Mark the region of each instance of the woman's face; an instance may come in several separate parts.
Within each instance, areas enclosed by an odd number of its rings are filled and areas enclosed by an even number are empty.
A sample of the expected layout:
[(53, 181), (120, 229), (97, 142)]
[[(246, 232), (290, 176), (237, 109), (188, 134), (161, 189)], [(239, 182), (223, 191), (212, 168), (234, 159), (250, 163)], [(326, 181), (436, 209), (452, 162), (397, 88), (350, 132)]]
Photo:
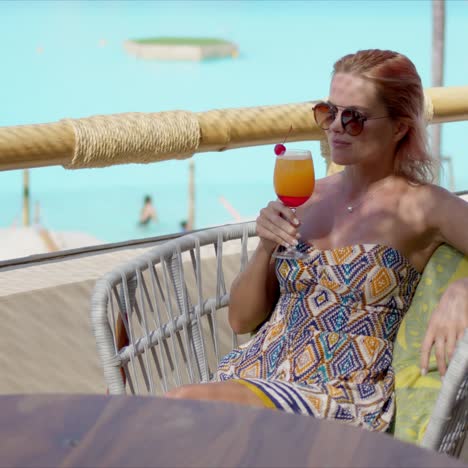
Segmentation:
[[(392, 163), (396, 145), (398, 139), (395, 133), (395, 123), (389, 118), (381, 118), (373, 120), (371, 118), (387, 116), (388, 112), (382, 101), (378, 98), (376, 87), (372, 82), (356, 75), (345, 73), (337, 73), (333, 78), (328, 101), (339, 108), (335, 119), (328, 130), (326, 131), (330, 147), (332, 160), (337, 164), (345, 166), (355, 164), (368, 166), (368, 165)], [(342, 110), (347, 107), (354, 108), (370, 119), (364, 122), (362, 132), (356, 136), (349, 135), (343, 127), (341, 121)]]

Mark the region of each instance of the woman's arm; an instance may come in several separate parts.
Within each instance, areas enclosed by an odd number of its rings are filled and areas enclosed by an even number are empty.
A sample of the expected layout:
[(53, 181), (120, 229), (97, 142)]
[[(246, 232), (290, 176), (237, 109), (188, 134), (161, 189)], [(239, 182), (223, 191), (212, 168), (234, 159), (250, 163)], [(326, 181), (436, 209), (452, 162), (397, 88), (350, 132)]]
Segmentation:
[(468, 255), (468, 202), (446, 190), (440, 187), (435, 187), (433, 191), (433, 198), (431, 219), (441, 243), (446, 243), (454, 247), (466, 255)]
[(253, 331), (266, 319), (273, 309), (277, 301), (279, 294), (279, 288), (274, 268), (274, 262), (271, 258), (272, 251), (268, 251), (261, 241), (247, 266), (245, 270), (236, 277), (231, 287), (229, 311), (228, 315), (230, 325), (234, 332), (239, 334), (246, 333)]
[[(468, 278), (461, 278), (448, 286), (441, 299), (431, 316), (421, 350), (421, 371), (424, 375), (427, 371), (431, 349), (435, 345), (435, 354), (438, 368), (441, 375), (445, 374), (448, 362), (451, 358), (455, 349), (457, 341), (462, 337), (465, 330), (468, 326)], [(435, 229), (437, 243), (447, 243), (468, 256), (468, 203), (460, 198), (439, 187), (431, 187), (431, 200), (430, 221), (431, 227)]]
[(231, 287), (228, 317), (230, 325), (234, 332), (240, 334), (253, 331), (269, 316), (279, 297), (279, 287), (275, 272), (275, 264), (271, 257), (278, 243), (285, 245), (297, 243), (297, 227), (299, 223), (296, 219), (294, 213), (279, 202), (270, 202), (266, 208), (262, 209), (256, 221), (256, 230), (260, 240), (259, 244), (245, 270), (237, 276)]

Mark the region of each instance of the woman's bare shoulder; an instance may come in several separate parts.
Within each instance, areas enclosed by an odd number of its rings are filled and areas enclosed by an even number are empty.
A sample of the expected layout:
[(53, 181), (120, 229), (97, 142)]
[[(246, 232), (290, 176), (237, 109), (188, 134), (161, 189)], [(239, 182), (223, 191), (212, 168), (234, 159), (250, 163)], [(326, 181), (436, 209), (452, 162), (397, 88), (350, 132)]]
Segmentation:
[(468, 256), (468, 239), (466, 235), (468, 231), (468, 202), (457, 195), (442, 187), (438, 186), (430, 186), (425, 187), (424, 196), (427, 201), (425, 206), (429, 206), (427, 213), (427, 222), (437, 233), (438, 239), (443, 242), (453, 246)]
[(406, 190), (402, 191), (403, 194), (400, 205), (409, 216), (416, 220), (422, 220), (427, 227), (441, 232), (443, 239), (440, 241), (446, 241), (447, 239), (444, 233), (448, 228), (454, 232), (463, 226), (465, 233), (468, 229), (468, 203), (459, 196), (443, 187), (431, 183), (418, 185), (407, 183)]
[(430, 210), (441, 207), (442, 204), (455, 201), (459, 199), (457, 195), (443, 187), (432, 183), (420, 184), (417, 185), (406, 182), (406, 194), (421, 207), (425, 207)]

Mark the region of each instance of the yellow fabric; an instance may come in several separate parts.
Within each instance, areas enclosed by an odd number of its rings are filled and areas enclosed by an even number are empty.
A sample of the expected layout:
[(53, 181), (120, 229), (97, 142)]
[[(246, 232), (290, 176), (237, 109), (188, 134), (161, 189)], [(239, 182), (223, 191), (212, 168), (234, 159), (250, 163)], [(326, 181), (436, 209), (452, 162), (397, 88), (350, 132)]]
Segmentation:
[(268, 408), (277, 409), (273, 402), (271, 400), (268, 396), (257, 387), (251, 383), (245, 380), (241, 379), (233, 379), (232, 381), (243, 385), (246, 387), (258, 396), (262, 401), (265, 407)]
[(420, 376), (420, 349), (431, 313), (448, 285), (455, 280), (468, 276), (468, 258), (450, 246), (442, 245), (434, 253), (424, 271), (411, 305), (398, 331), (394, 350), (393, 365), (396, 375), (395, 383), (396, 405), (394, 436), (408, 442), (420, 443), (423, 437), (441, 385), (434, 354), (431, 354), (429, 369), (426, 376)]

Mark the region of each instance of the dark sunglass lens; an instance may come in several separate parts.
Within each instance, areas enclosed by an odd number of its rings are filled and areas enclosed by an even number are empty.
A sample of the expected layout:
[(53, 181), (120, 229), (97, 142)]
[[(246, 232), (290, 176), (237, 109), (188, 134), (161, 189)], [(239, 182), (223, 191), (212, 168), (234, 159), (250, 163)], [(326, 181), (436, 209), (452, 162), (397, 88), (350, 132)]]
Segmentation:
[(343, 110), (341, 118), (342, 124), (347, 133), (353, 136), (357, 136), (362, 132), (364, 120), (362, 115), (358, 112), (350, 109)]
[(315, 119), (319, 127), (325, 130), (329, 129), (330, 125), (331, 125), (335, 118), (335, 114), (332, 109), (328, 104), (324, 103), (320, 103), (314, 106), (314, 113)]

